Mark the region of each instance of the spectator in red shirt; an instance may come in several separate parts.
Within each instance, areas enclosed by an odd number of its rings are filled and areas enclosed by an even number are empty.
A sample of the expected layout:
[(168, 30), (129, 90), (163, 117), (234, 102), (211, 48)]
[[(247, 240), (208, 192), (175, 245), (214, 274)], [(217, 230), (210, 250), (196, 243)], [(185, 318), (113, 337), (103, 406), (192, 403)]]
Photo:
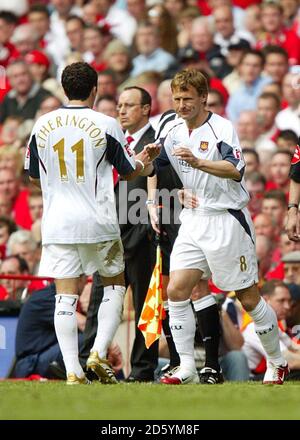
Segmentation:
[(256, 44), (256, 48), (260, 50), (267, 45), (277, 45), (284, 48), (288, 54), (290, 65), (300, 64), (300, 40), (294, 31), (285, 29), (283, 24), (284, 20), (282, 5), (275, 1), (269, 1), (262, 4), (262, 12), (261, 17), (263, 30)]
[(284, 192), (277, 190), (273, 190), (265, 193), (262, 202), (262, 213), (265, 214), (270, 215), (274, 222), (277, 226), (280, 231), (282, 231), (284, 227), (285, 219), (287, 212), (287, 200)]
[(235, 0), (229, 1), (231, 0), (224, 1), (226, 0), (197, 0), (197, 3), (200, 10), (203, 15), (210, 15), (213, 7), (214, 8), (225, 4), (231, 6), (231, 4), (234, 6), (245, 9), (252, 5), (261, 3), (262, 0)]
[(280, 150), (286, 150), (290, 151), (291, 154), (294, 155), (296, 147), (298, 143), (298, 138), (296, 134), (296, 133), (291, 130), (284, 130), (280, 131), (277, 137), (276, 142), (279, 151)]
[(16, 52), (14, 45), (10, 41), (18, 21), (18, 19), (16, 15), (10, 12), (6, 11), (0, 11), (0, 63), (3, 67), (7, 67), (8, 64), (11, 58), (15, 55), (15, 50)]
[(40, 220), (42, 218), (43, 210), (43, 203), (42, 194), (40, 190), (38, 189), (34, 189), (30, 192), (29, 197), (29, 208), (31, 217), (33, 224), (36, 220)]
[(95, 26), (90, 26), (84, 30), (84, 45), (85, 51), (84, 55), (92, 55), (92, 59), (90, 63), (93, 68), (98, 72), (100, 72), (106, 69), (107, 65), (103, 57), (103, 52), (105, 48), (105, 41), (100, 28)]
[(270, 258), (271, 262), (270, 267), (273, 268), (277, 266), (280, 259), (280, 252), (278, 248), (278, 243), (280, 231), (270, 215), (261, 213), (256, 216), (254, 220), (254, 224), (256, 236), (262, 235), (268, 238), (272, 245), (271, 250), (271, 254)]
[(286, 218), (287, 210), (287, 200), (285, 195), (283, 191), (278, 190), (274, 190), (265, 193), (262, 203), (262, 213), (270, 216), (276, 226), (276, 237), (278, 244), (276, 248), (274, 246), (274, 249), (272, 257), (273, 267), (276, 267), (280, 262), (282, 256), (281, 251), (279, 244), (279, 238), (281, 233), (284, 228)]
[(275, 242), (274, 241), (276, 237), (276, 226), (272, 219), (269, 215), (260, 213), (262, 214), (258, 214), (254, 220), (254, 224), (256, 236), (261, 235), (265, 236), (270, 239), (271, 242)]
[(270, 171), (270, 179), (267, 183), (266, 188), (266, 192), (274, 189), (278, 189), (282, 191), (287, 195), (289, 191), (289, 181), (290, 183), (289, 174), (292, 156), (288, 150), (282, 150), (274, 153), (274, 154), (271, 160)]
[(16, 225), (14, 221), (8, 217), (2, 216), (0, 216), (0, 259), (2, 260), (5, 258), (6, 254), (6, 244), (11, 234), (17, 230), (17, 229)]
[(283, 280), (284, 278), (284, 263), (282, 262), (282, 258), (286, 255), (295, 251), (298, 251), (300, 248), (300, 244), (289, 240), (287, 233), (284, 231), (282, 231), (280, 237), (279, 244), (279, 248), (281, 256), (281, 260), (279, 264), (274, 268), (267, 273), (265, 277), (268, 280), (275, 279), (279, 279)]
[(43, 203), (41, 191), (39, 189), (35, 188), (35, 189), (31, 190), (29, 196), (29, 208), (32, 221), (32, 223), (31, 232), (36, 242), (39, 243), (41, 242), (41, 223), (43, 211)]
[(240, 7), (245, 9), (249, 7), (250, 5), (259, 4), (263, 1), (261, 0), (233, 0), (233, 4)]
[(20, 181), (16, 174), (14, 170), (8, 168), (0, 169), (0, 197), (2, 196), (7, 197), (12, 204), (12, 213), (13, 218), (17, 225), (26, 229), (31, 229), (31, 219), (29, 211), (28, 202), (28, 189), (20, 190)]
[(24, 58), (29, 67), (33, 80), (40, 84), (49, 77), (50, 59), (41, 51), (37, 50), (33, 50), (26, 54)]
[[(11, 299), (16, 300), (20, 300), (27, 286), (28, 281), (24, 280), (2, 279), (0, 281), (0, 300), (6, 300)], [(5, 258), (2, 262), (0, 268), (0, 275), (28, 275), (29, 272), (27, 263), (23, 258), (19, 256), (13, 255)]]

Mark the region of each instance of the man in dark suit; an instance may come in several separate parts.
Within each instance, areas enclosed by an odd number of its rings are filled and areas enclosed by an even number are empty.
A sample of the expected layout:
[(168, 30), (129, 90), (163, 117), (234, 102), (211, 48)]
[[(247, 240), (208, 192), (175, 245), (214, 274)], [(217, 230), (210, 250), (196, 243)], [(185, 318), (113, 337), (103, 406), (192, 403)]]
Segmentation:
[[(125, 267), (126, 283), (131, 286), (133, 294), (133, 301), (135, 312), (135, 320), (137, 325), (141, 313), (149, 285), (152, 271), (151, 250), (151, 243), (149, 237), (148, 214), (146, 206), (147, 192), (147, 177), (139, 176), (135, 179), (127, 182), (121, 180), (116, 187), (116, 200), (121, 232), (121, 236), (125, 253)], [(155, 133), (149, 122), (151, 107), (151, 98), (147, 91), (138, 87), (126, 87), (118, 99), (118, 112), (121, 125), (124, 130), (130, 149), (136, 154), (143, 150), (144, 146), (154, 141)], [(154, 371), (157, 365), (158, 355), (158, 340), (148, 349), (146, 348), (144, 338), (140, 331), (136, 326), (136, 333), (131, 356), (131, 372), (128, 381), (152, 381), (154, 377)]]

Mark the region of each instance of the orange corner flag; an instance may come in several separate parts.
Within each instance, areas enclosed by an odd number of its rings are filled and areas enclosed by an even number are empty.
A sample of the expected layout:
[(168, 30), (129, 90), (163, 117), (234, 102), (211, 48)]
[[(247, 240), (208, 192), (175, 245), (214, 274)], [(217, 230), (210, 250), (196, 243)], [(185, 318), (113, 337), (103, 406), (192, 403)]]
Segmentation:
[(162, 326), (162, 321), (165, 317), (165, 312), (163, 307), (162, 292), (162, 255), (160, 246), (157, 246), (156, 257), (156, 263), (152, 275), (149, 287), (140, 318), (139, 320), (138, 327), (143, 334), (146, 347), (148, 348), (161, 336)]

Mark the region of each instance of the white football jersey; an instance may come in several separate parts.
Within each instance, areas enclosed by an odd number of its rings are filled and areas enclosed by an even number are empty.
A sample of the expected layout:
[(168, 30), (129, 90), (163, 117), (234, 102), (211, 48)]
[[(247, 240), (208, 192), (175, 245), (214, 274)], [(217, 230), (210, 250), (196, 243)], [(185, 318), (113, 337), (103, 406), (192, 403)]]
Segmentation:
[(40, 179), (43, 195), (44, 208), (42, 222), (42, 238), (43, 244), (55, 244), (96, 243), (116, 239), (120, 235), (115, 203), (112, 169), (112, 164), (121, 176), (131, 173), (135, 168), (135, 162), (131, 152), (127, 147), (125, 138), (120, 126), (114, 119), (92, 110), (87, 107), (70, 107), (64, 107), (44, 115), (38, 119), (32, 131), (26, 156), (25, 168), (29, 169), (29, 176)]
[[(199, 201), (199, 211), (222, 211), (230, 209), (239, 210), (245, 207), (249, 200), (249, 195), (245, 187), (243, 176), (245, 165), (238, 137), (232, 124), (230, 121), (216, 114), (209, 113), (207, 120), (199, 127), (193, 130), (189, 130), (184, 120), (176, 116), (170, 112), (163, 118), (157, 131), (157, 136), (160, 140), (163, 146), (160, 156), (156, 159), (155, 164), (156, 169), (162, 168), (170, 163), (177, 173), (182, 182), (184, 187), (196, 193)], [(173, 155), (174, 150), (179, 147), (185, 147), (190, 148), (196, 157), (213, 161), (225, 160), (231, 162), (241, 174), (241, 180), (239, 181), (217, 177), (192, 167), (186, 162)]]

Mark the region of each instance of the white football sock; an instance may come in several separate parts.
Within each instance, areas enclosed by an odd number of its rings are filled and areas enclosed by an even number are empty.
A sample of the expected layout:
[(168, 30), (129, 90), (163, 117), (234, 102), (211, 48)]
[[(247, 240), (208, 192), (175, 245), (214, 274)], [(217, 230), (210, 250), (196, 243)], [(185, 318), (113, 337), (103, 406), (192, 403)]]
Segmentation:
[(104, 287), (104, 295), (98, 311), (98, 321), (97, 334), (91, 351), (97, 351), (101, 359), (107, 357), (107, 350), (113, 339), (120, 323), (122, 318), (123, 305), (126, 289), (124, 286), (116, 285), (112, 285)]
[(56, 294), (56, 301), (54, 317), (54, 324), (57, 337), (67, 373), (75, 373), (78, 377), (82, 377), (84, 374), (78, 358), (78, 331), (76, 313), (76, 308), (78, 297), (78, 295), (60, 294)]
[(195, 371), (196, 369), (194, 357), (194, 345), (195, 329), (196, 329), (194, 313), (189, 298), (188, 300), (176, 302), (168, 300), (169, 308), (170, 327), (175, 345), (180, 358), (180, 367), (185, 371), (190, 373)]
[(255, 309), (248, 313), (252, 318), (254, 322), (256, 332), (267, 354), (267, 359), (276, 365), (284, 365), (286, 362), (281, 353), (280, 349), (279, 340), (279, 336), (277, 318), (275, 313), (273, 309), (269, 306), (263, 298), (261, 298)]

